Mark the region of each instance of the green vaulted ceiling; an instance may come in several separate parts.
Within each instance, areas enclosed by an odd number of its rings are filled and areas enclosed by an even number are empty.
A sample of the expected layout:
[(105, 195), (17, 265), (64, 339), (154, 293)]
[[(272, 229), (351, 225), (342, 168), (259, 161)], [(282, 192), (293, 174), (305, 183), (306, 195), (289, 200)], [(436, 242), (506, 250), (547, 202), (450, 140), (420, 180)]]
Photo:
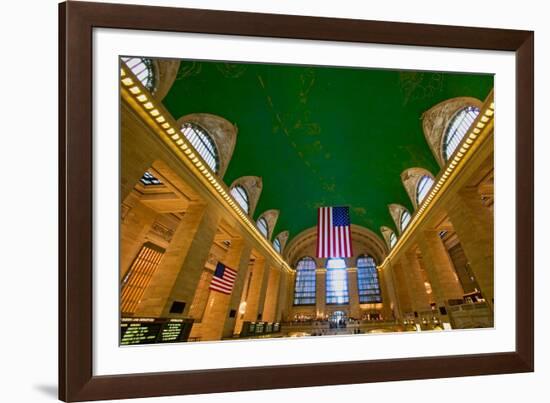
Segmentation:
[(267, 209), (279, 209), (280, 214), (274, 233), (289, 229), (291, 238), (303, 230), (316, 225), (316, 208), (320, 206), (350, 205), (352, 223), (367, 227), (378, 233), (381, 225), (396, 228), (387, 209), (390, 203), (399, 203), (412, 210), (412, 205), (399, 176), (408, 167), (422, 167), (437, 175), (438, 166), (423, 135), (421, 121), (422, 113), (439, 102), (456, 96), (473, 96), (483, 101), (493, 87), (493, 75), (456, 74), (321, 67), (183, 61), (174, 84), (163, 102), (174, 118), (193, 113), (210, 113), (224, 117), (239, 128), (234, 154), (223, 179), (229, 186), (236, 178), (247, 175), (260, 176), (263, 181), (263, 190), (255, 212), (254, 220)]

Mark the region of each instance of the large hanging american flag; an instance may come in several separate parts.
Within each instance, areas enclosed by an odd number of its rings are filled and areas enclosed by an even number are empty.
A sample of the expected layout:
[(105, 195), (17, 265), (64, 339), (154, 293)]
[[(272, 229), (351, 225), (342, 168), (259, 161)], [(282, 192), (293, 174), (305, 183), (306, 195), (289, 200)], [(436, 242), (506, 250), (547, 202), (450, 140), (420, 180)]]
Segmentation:
[(232, 291), (235, 280), (238, 273), (218, 261), (209, 289), (230, 295)]
[(317, 258), (337, 258), (352, 257), (351, 232), (349, 211), (349, 207), (319, 207), (318, 212), (317, 241)]

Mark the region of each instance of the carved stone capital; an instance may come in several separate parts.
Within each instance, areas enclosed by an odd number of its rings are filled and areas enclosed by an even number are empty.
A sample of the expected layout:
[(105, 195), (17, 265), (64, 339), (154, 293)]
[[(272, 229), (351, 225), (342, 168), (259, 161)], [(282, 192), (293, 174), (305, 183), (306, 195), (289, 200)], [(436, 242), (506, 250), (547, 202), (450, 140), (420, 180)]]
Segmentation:
[(154, 70), (155, 78), (155, 88), (153, 92), (153, 96), (160, 101), (165, 97), (171, 88), (176, 78), (180, 65), (180, 61), (175, 59), (153, 59)]

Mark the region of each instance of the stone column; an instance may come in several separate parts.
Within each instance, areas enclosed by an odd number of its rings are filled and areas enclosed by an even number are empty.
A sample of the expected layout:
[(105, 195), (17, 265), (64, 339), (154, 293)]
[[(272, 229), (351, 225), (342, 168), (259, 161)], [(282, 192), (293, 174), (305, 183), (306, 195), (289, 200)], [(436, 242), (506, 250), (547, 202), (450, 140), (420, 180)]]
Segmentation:
[(427, 230), (418, 235), (418, 243), (423, 258), (424, 264), (432, 289), (435, 302), (439, 308), (446, 305), (447, 300), (452, 299), (462, 299), (463, 295), (463, 289), (444, 244), (437, 231)]
[(452, 207), (448, 209), (448, 214), (459, 239), (469, 264), (469, 267), (481, 289), (482, 294), (491, 308), (493, 307), (494, 289), (494, 221), (492, 213), (487, 207), (483, 206), (480, 196), (476, 190), (470, 188), (459, 193), (453, 200)]
[(239, 274), (236, 280), (229, 304), (229, 311), (233, 309), (236, 313), (233, 318), (226, 316), (223, 335), (224, 337), (228, 337), (240, 333), (240, 329), (237, 330), (237, 319), (239, 316), (239, 307), (249, 271), (250, 260), (252, 249), (251, 245), (245, 244), (241, 256), (238, 272)]
[(263, 320), (267, 322), (276, 322), (276, 313), (279, 303), (278, 299), (279, 295), (279, 290), (280, 280), (282, 268), (279, 269), (272, 267), (270, 271), (263, 312)]
[[(165, 317), (187, 317), (198, 283), (209, 253), (220, 219), (219, 214), (213, 209), (208, 209), (205, 204), (193, 203), (189, 207), (174, 234), (171, 242), (149, 284), (136, 311), (136, 316)], [(183, 312), (170, 314), (170, 309), (175, 300), (185, 304)]]
[(260, 300), (265, 296), (265, 285), (267, 282), (267, 275), (269, 271), (269, 266), (266, 262), (265, 258), (261, 257), (257, 257), (252, 270), (252, 275), (246, 309), (243, 320), (253, 322), (258, 321), (258, 315), (263, 307), (263, 301)]
[(320, 317), (324, 318), (326, 314), (326, 269), (316, 269), (316, 313), (317, 317)]
[(393, 289), (393, 284), (388, 284), (388, 280), (386, 274), (389, 269), (377, 269), (379, 285), (382, 299), (382, 306), (381, 315), (384, 320), (393, 320), (396, 316), (393, 314), (392, 305), (396, 306), (395, 305), (395, 299)]
[(350, 317), (357, 319), (360, 319), (361, 315), (361, 310), (359, 304), (359, 298), (357, 276), (357, 268), (347, 268), (348, 289), (349, 301)]
[(399, 303), (399, 309), (402, 317), (407, 313), (412, 312), (411, 297), (409, 293), (409, 289), (406, 277), (405, 276), (404, 269), (400, 261), (391, 264), (393, 274), (394, 282)]
[(406, 281), (408, 285), (409, 293), (411, 300), (412, 309), (417, 312), (428, 311), (432, 310), (422, 275), (421, 268), (416, 255), (415, 251), (408, 251), (403, 253), (401, 258), (401, 262)]
[(237, 316), (235, 322), (235, 326), (233, 332), (235, 334), (240, 334), (242, 327), (242, 323), (244, 320), (244, 313), (241, 313), (239, 309), (244, 302), (245, 306), (245, 313), (246, 311), (246, 301), (248, 300), (248, 296), (250, 289), (252, 274), (254, 263), (249, 260), (248, 263), (241, 293), (237, 310)]
[(262, 285), (259, 296), (258, 301), (258, 315), (261, 315), (261, 320), (265, 322), (264, 316), (264, 312), (267, 292), (268, 282), (269, 276), (271, 272), (276, 269), (271, 266), (272, 265), (266, 264), (263, 275), (262, 281)]
[(246, 246), (242, 239), (234, 239), (222, 263), (237, 272), (237, 276), (232, 291), (230, 295), (216, 291), (211, 290), (203, 317), (201, 328), (201, 340), (219, 340), (223, 337), (232, 337), (237, 311), (233, 318), (229, 318), (230, 306), (238, 305), (238, 301), (241, 294), (247, 270), (250, 253), (251, 248)]
[(277, 307), (275, 315), (275, 321), (280, 322), (284, 321), (288, 316), (289, 308), (292, 304), (292, 301), (288, 301), (292, 298), (288, 291), (288, 287), (291, 276), (286, 270), (282, 270), (280, 274), (279, 288), (278, 293), (278, 300)]
[(199, 281), (195, 295), (189, 310), (188, 316), (194, 319), (196, 323), (201, 322), (203, 317), (210, 292), (209, 288), (211, 280), (213, 276), (213, 272), (209, 270), (205, 269), (202, 273)]

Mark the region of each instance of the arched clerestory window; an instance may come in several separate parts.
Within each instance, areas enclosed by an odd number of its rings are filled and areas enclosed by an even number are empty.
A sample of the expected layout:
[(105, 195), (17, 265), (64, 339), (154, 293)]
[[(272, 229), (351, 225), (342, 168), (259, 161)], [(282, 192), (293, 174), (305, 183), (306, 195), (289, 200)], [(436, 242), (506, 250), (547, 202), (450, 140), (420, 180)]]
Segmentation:
[(393, 248), (397, 242), (397, 238), (394, 232), (391, 232), (389, 239), (390, 248)]
[(279, 253), (281, 253), (281, 243), (278, 237), (274, 239), (273, 245), (274, 249)]
[(258, 229), (262, 234), (265, 238), (268, 238), (269, 231), (269, 227), (267, 221), (264, 217), (260, 217), (257, 222), (257, 227)]
[(416, 189), (416, 197), (417, 205), (419, 206), (431, 189), (434, 183), (434, 181), (430, 176), (426, 175), (424, 175), (418, 181)]
[(470, 127), (477, 117), (480, 111), (479, 108), (473, 106), (469, 106), (459, 110), (451, 120), (445, 132), (443, 143), (443, 155), (446, 162), (452, 155), (462, 140), (464, 136), (468, 131)]
[(151, 59), (139, 57), (121, 57), (121, 59), (132, 72), (141, 83), (151, 92), (153, 92), (155, 85), (155, 74), (153, 60)]
[(400, 217), (400, 228), (402, 233), (407, 227), (411, 219), (411, 215), (410, 214), (407, 210), (403, 210)]
[(298, 262), (296, 268), (296, 275), (293, 305), (315, 305), (316, 301), (316, 263), (314, 259), (310, 257), (303, 257)]
[(232, 187), (230, 191), (230, 194), (239, 205), (243, 211), (247, 214), (249, 213), (249, 200), (248, 195), (246, 191), (243, 186), (237, 185), (233, 187)]
[(359, 298), (359, 303), (378, 303), (382, 302), (378, 273), (375, 260), (371, 256), (363, 255), (357, 258), (357, 279)]
[(348, 283), (346, 265), (345, 260), (340, 258), (329, 258), (326, 265), (327, 270), (326, 275), (326, 304), (348, 304), (349, 300)]
[(216, 173), (218, 173), (220, 164), (218, 151), (214, 142), (206, 130), (194, 123), (183, 123), (181, 129), (181, 131), (187, 139), (211, 169)]

